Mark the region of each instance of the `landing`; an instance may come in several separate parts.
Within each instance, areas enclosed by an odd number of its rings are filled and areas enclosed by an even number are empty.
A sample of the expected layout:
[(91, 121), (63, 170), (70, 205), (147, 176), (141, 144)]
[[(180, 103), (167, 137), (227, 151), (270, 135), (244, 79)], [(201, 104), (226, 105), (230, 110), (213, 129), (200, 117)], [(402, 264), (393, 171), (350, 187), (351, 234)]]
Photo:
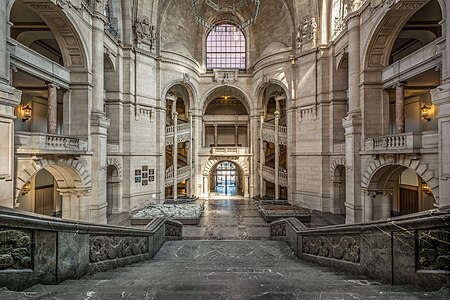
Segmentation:
[(165, 243), (161, 250), (153, 260), (83, 278), (77, 281), (67, 281), (58, 286), (38, 286), (30, 289), (31, 295), (40, 299), (212, 299), (369, 299), (443, 299), (444, 291), (425, 294), (412, 287), (396, 287), (383, 285), (352, 276), (335, 273), (326, 268), (316, 266), (296, 259), (285, 242), (273, 241), (178, 241)]

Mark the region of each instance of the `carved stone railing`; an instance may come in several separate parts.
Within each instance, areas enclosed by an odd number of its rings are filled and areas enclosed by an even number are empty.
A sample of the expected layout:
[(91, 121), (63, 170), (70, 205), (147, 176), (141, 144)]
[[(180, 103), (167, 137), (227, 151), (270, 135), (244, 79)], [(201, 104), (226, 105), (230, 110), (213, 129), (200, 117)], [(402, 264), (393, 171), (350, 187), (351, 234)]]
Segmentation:
[[(272, 168), (268, 166), (263, 166), (263, 178), (268, 181), (274, 183), (275, 183), (275, 169)], [(278, 176), (279, 184), (280, 186), (287, 187), (288, 182), (287, 173), (287, 172), (283, 170), (279, 170)]]
[(274, 233), (283, 232), (275, 229), (277, 227), (282, 228), (281, 222), (285, 221), (285, 239), (299, 258), (338, 269), (342, 271), (354, 273), (393, 284), (406, 284), (417, 285), (427, 288), (437, 288), (450, 285), (450, 262), (449, 258), (450, 248), (450, 205), (441, 208), (384, 220), (364, 224), (344, 225), (316, 228), (308, 228), (296, 219), (291, 218), (274, 223)]
[(30, 132), (15, 132), (15, 141), (16, 153), (48, 154), (56, 153), (73, 154), (82, 154), (86, 152), (88, 144), (86, 140), (69, 136), (45, 134), (46, 133)]
[[(190, 124), (186, 123), (181, 124), (177, 125), (177, 142), (179, 143), (189, 141), (191, 133), (191, 131)], [(166, 133), (165, 135), (166, 145), (173, 145), (174, 141), (174, 125), (170, 125), (172, 126), (166, 126)]]
[[(275, 141), (275, 124), (265, 123), (263, 125), (263, 140), (266, 141), (274, 143)], [(288, 144), (287, 143), (287, 128), (288, 127), (279, 125), (278, 128), (279, 144), (284, 145)]]
[[(178, 168), (177, 171), (177, 182), (181, 182), (190, 178), (191, 173), (190, 166), (183, 166), (185, 167)], [(173, 179), (174, 173), (173, 166), (170, 167), (166, 169), (165, 178), (165, 186), (167, 187), (173, 185)]]
[(182, 227), (180, 223), (161, 218), (153, 220), (145, 229), (139, 229), (86, 223), (59, 219), (20, 211), (3, 207), (0, 208), (0, 287), (5, 287), (10, 290), (21, 291), (37, 284), (52, 285), (70, 279), (77, 279), (86, 275), (115, 268), (139, 261), (150, 259), (155, 255), (166, 240), (181, 239)]
[(406, 152), (418, 152), (422, 147), (422, 133), (416, 133), (412, 132), (410, 133), (399, 134), (393, 135), (383, 136), (376, 138), (370, 138), (365, 140), (365, 145), (364, 150), (367, 152), (382, 152), (386, 153), (393, 152), (391, 153)]
[(235, 156), (248, 155), (249, 153), (249, 148), (247, 147), (211, 147), (213, 148), (209, 148), (209, 154), (215, 156)]

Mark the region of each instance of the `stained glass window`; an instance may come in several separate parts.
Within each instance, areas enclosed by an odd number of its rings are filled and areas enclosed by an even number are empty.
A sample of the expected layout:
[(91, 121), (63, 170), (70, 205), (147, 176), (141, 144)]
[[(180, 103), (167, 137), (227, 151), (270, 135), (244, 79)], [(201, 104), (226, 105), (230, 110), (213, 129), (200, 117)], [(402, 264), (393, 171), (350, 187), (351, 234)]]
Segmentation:
[(235, 26), (230, 24), (223, 24), (215, 27), (215, 29), (210, 32), (207, 38), (207, 69), (245, 69), (246, 61), (246, 46), (244, 34)]

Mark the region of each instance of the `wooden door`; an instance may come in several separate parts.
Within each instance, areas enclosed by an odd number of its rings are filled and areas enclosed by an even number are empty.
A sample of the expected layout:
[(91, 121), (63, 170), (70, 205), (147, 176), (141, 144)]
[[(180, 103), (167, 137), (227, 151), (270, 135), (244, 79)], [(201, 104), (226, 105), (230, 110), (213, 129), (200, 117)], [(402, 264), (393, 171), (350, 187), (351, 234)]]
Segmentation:
[(414, 213), (419, 211), (418, 202), (418, 191), (416, 190), (407, 189), (403, 188), (400, 188), (400, 215), (402, 215)]
[(39, 214), (48, 215), (53, 215), (54, 211), (54, 187), (52, 184), (51, 186), (47, 186), (36, 188), (35, 193), (35, 212)]

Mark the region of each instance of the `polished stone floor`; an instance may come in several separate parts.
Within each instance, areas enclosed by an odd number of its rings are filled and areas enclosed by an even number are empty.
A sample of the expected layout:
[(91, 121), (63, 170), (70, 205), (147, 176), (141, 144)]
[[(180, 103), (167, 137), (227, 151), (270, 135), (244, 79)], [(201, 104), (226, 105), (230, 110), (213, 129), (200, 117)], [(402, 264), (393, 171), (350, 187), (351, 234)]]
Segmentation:
[(80, 299), (87, 300), (106, 299), (110, 300), (117, 299), (393, 299), (450, 299), (449, 289), (426, 293), (410, 286), (390, 286), (356, 276), (337, 273), (329, 269), (298, 260), (285, 242), (264, 240), (240, 241), (207, 241), (185, 240), (166, 242), (153, 260), (139, 263), (76, 280), (66, 281), (57, 286), (36, 286), (23, 293), (0, 293), (0, 298), (5, 300), (14, 299)]
[[(184, 239), (197, 240), (224, 240), (267, 239), (269, 236), (269, 227), (259, 213), (252, 199), (235, 196), (215, 196), (208, 199), (205, 203), (205, 209), (199, 225), (184, 225), (183, 232)], [(200, 199), (199, 201), (205, 201)]]

